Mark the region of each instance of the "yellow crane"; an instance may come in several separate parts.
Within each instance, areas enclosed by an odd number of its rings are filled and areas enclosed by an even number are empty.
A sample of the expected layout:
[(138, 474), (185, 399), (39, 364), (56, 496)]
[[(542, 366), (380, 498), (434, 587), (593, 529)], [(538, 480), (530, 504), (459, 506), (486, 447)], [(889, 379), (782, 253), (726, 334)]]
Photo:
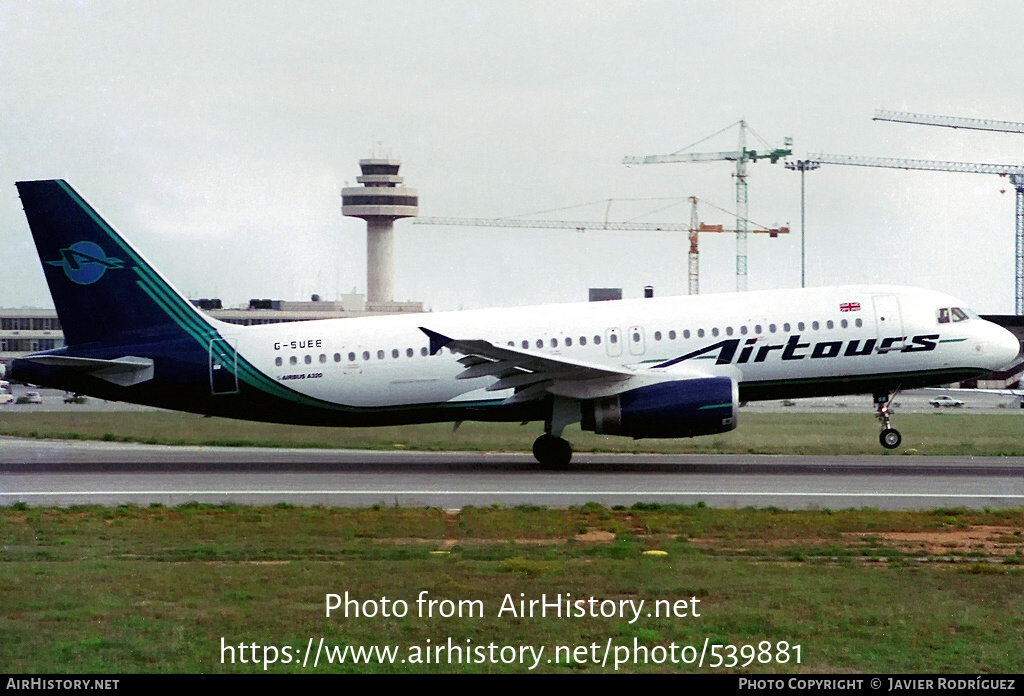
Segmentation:
[[(740, 229), (727, 229), (722, 225), (711, 225), (699, 222), (697, 211), (697, 197), (689, 197), (691, 204), (690, 225), (674, 223), (610, 222), (606, 220), (602, 222), (569, 221), (557, 220), (533, 220), (509, 218), (489, 219), (485, 218), (437, 217), (418, 217), (413, 220), (413, 224), (459, 226), (549, 229), (574, 229), (580, 232), (590, 231), (668, 231), (687, 232), (689, 240), (688, 267), (688, 293), (692, 295), (699, 294), (699, 264), (698, 235), (702, 233), (739, 233)], [(766, 233), (773, 237), (790, 232), (788, 227), (764, 228), (759, 226), (755, 229), (743, 229), (745, 233)], [(744, 228), (750, 222), (744, 219)]]

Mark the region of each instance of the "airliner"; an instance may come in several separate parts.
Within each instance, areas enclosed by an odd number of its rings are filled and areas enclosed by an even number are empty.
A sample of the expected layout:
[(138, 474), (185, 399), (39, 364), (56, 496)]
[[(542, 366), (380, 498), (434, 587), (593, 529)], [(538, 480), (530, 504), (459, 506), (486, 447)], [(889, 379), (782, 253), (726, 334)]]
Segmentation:
[(571, 461), (572, 447), (562, 436), (565, 427), (578, 423), (583, 430), (635, 438), (677, 438), (716, 434), (737, 428), (740, 403), (748, 401), (861, 393), (873, 395), (884, 448), (896, 449), (903, 438), (890, 422), (890, 401), (899, 390), (943, 384), (985, 374), (1013, 362), (1021, 346), (1004, 328), (986, 321), (952, 296), (930, 290), (884, 285), (864, 285), (310, 321), (247, 326), (224, 323), (198, 310), (62, 179), (16, 183), (64, 334), (67, 346), (28, 355), (11, 363), (11, 379), (97, 397), (208, 415), (269, 422), (331, 426), (375, 426), (448, 421), (544, 422), (532, 452), (543, 467), (563, 468)]

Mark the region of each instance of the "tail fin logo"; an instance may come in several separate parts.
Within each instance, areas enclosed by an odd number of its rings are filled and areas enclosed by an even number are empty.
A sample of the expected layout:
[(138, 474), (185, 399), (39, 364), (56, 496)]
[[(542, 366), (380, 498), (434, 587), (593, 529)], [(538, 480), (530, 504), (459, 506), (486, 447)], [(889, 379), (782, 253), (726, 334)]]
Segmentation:
[(119, 269), (124, 267), (124, 260), (108, 257), (101, 247), (93, 242), (81, 241), (59, 251), (62, 259), (46, 262), (50, 265), (63, 267), (65, 273), (69, 279), (78, 284), (85, 285), (98, 281), (108, 269)]

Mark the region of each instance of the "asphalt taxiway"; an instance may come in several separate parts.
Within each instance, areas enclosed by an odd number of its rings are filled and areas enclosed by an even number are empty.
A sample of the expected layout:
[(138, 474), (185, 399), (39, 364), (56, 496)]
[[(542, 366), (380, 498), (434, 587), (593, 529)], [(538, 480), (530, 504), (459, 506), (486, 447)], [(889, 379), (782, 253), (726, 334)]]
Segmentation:
[(593, 501), (608, 506), (648, 502), (687, 504), (702, 502), (715, 507), (772, 506), (789, 509), (835, 509), (869, 507), (884, 509), (931, 509), (939, 507), (999, 508), (1024, 506), (1024, 457), (818, 456), (753, 455), (623, 455), (578, 453), (565, 471), (541, 471), (528, 454), (153, 446), (133, 444), (0, 438), (0, 504), (56, 505), (181, 504), (189, 501), (266, 505), (282, 502), (298, 505), (351, 506), (434, 506), (438, 507), (540, 505), (559, 508)]

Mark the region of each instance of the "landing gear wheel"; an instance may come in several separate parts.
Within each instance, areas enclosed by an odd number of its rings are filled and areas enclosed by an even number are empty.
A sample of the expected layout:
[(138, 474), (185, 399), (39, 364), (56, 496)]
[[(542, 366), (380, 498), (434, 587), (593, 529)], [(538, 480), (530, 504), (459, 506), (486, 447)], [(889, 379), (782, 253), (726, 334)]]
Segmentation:
[(899, 447), (902, 441), (902, 437), (898, 430), (890, 428), (887, 428), (881, 432), (879, 439), (882, 446), (888, 449), (895, 449)]
[(572, 449), (570, 444), (564, 439), (548, 434), (544, 434), (537, 438), (533, 446), (533, 455), (544, 469), (563, 469), (567, 467), (572, 457)]
[(880, 434), (879, 439), (881, 445), (887, 449), (895, 449), (901, 445), (902, 437), (899, 431), (890, 426), (890, 406), (899, 389), (890, 394), (886, 392), (882, 392), (873, 394), (873, 399), (876, 406), (876, 416), (879, 420), (883, 429)]

